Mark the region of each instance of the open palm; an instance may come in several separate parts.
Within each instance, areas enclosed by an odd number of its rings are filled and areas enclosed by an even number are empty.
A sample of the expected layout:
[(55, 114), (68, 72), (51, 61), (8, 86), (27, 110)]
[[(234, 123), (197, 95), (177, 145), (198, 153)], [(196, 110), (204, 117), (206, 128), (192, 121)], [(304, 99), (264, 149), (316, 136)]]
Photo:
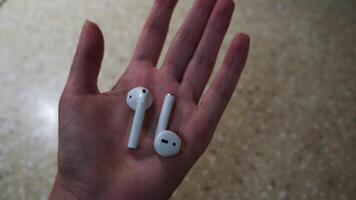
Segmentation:
[[(207, 147), (223, 112), (235, 88), (248, 54), (249, 40), (245, 34), (238, 34), (232, 42), (223, 64), (211, 85), (203, 96), (202, 95), (213, 68), (222, 42), (229, 25), (234, 8), (233, 0), (196, 0), (191, 11), (171, 45), (162, 66), (158, 69), (156, 66), (166, 37), (171, 15), (178, 0), (156, 0), (142, 32), (132, 59), (128, 67), (110, 92), (100, 93), (97, 86), (97, 80), (104, 51), (104, 39), (98, 26), (87, 21), (83, 29), (66, 87), (62, 95), (59, 107), (59, 137), (58, 172), (51, 196), (52, 199), (167, 199), (181, 182), (186, 174)], [(172, 158), (162, 158), (155, 153), (153, 145), (155, 129), (166, 93), (171, 93), (177, 98), (168, 129), (177, 133), (182, 140), (181, 153)], [(147, 110), (139, 143), (139, 149), (135, 151), (126, 149), (134, 113), (125, 102), (128, 90), (139, 86), (147, 87), (153, 95), (153, 105)]]

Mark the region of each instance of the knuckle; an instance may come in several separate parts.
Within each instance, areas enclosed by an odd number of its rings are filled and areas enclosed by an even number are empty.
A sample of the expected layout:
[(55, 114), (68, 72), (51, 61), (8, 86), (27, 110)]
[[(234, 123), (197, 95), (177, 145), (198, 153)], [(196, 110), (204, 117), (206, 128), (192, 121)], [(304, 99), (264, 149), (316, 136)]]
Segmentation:
[(210, 57), (204, 54), (198, 53), (194, 56), (193, 62), (195, 62), (193, 63), (199, 66), (205, 67), (209, 69), (210, 67), (214, 65), (213, 59)]
[(208, 26), (206, 27), (210, 27), (211, 31), (220, 35), (225, 33), (228, 27), (228, 23), (227, 23), (231, 17), (233, 13), (234, 8), (234, 4), (233, 1), (229, 0), (226, 1), (221, 3), (222, 4), (217, 10), (215, 14), (215, 15), (209, 23), (208, 21)]
[(169, 8), (170, 9), (174, 8), (178, 0), (155, 0), (156, 5), (163, 6), (165, 6)]
[(165, 34), (165, 30), (163, 30), (163, 29), (158, 23), (152, 22), (150, 23), (147, 25), (146, 25), (145, 29), (147, 33), (148, 31), (148, 33), (160, 36)]
[(181, 42), (185, 44), (195, 45), (194, 44), (196, 43), (197, 39), (196, 33), (193, 32), (189, 30), (183, 29), (181, 29), (178, 34), (178, 37)]
[(195, 4), (196, 7), (202, 11), (209, 12), (209, 8), (214, 4), (215, 4), (215, 1), (217, 0), (197, 0)]
[(224, 34), (226, 29), (223, 27), (225, 26), (220, 23), (209, 23), (208, 26), (210, 28), (211, 32), (217, 34), (215, 35), (219, 35)]
[(217, 95), (223, 102), (227, 102), (230, 98), (230, 96), (231, 96), (229, 92), (224, 89), (220, 87), (219, 87), (215, 89)]

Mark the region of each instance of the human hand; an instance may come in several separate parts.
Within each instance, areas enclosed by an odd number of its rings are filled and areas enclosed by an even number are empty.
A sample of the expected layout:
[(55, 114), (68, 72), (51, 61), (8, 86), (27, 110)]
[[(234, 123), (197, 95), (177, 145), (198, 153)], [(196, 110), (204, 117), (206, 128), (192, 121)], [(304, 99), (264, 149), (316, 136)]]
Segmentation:
[[(222, 42), (229, 25), (234, 8), (233, 0), (197, 0), (171, 45), (161, 68), (155, 68), (166, 37), (171, 15), (178, 0), (156, 0), (144, 27), (128, 68), (115, 85), (111, 91), (100, 93), (96, 85), (104, 50), (104, 40), (99, 27), (91, 22), (86, 22), (83, 28), (68, 80), (60, 100), (59, 109), (59, 136), (58, 171), (50, 199), (168, 199), (181, 182), (187, 173), (208, 146), (216, 127), (235, 88), (248, 54), (249, 40), (245, 34), (239, 34), (233, 39), (223, 64), (211, 85), (202, 97), (203, 92), (211, 73)], [(177, 133), (182, 140), (181, 153), (172, 158), (162, 158), (155, 153), (153, 145), (155, 129), (166, 93), (171, 93), (177, 98), (168, 129)], [(139, 149), (135, 151), (126, 149), (134, 113), (125, 102), (128, 90), (139, 86), (147, 87), (151, 92), (154, 100), (153, 104), (146, 114), (139, 143)]]

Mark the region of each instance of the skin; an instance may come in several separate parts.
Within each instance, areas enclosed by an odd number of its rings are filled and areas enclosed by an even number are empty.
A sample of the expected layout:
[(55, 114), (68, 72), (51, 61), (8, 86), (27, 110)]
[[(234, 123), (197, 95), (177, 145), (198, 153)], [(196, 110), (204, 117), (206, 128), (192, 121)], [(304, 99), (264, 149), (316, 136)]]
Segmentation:
[[(171, 15), (178, 0), (155, 0), (153, 7), (140, 36), (131, 61), (127, 69), (110, 91), (101, 93), (98, 89), (97, 82), (104, 51), (104, 38), (98, 26), (88, 20), (83, 28), (68, 80), (59, 102), (59, 134), (58, 171), (50, 198), (51, 199), (168, 199), (178, 186), (191, 168), (208, 146), (218, 123), (233, 93), (247, 58), (249, 46), (249, 37), (244, 34), (237, 34), (232, 41), (224, 61), (210, 87), (203, 93), (214, 66), (216, 58), (234, 10), (233, 0), (196, 0), (185, 21), (173, 41), (161, 67), (156, 66), (166, 37)], [(154, 134), (164, 97), (168, 93), (175, 95), (176, 101), (168, 129), (176, 132), (182, 139), (182, 148), (180, 154), (172, 158), (164, 158), (157, 155), (153, 148)], [(154, 99), (153, 105), (147, 110), (139, 142), (139, 149), (135, 151), (126, 148), (134, 112), (126, 104), (126, 96), (129, 90), (142, 85), (149, 89)]]

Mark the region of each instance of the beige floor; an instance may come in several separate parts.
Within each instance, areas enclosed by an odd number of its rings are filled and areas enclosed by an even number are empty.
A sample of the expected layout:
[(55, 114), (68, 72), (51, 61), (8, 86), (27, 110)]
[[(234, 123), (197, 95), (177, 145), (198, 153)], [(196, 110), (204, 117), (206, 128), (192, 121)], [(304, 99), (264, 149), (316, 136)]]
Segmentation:
[[(218, 129), (211, 145), (175, 193), (172, 199), (326, 199), (351, 200), (356, 199), (356, 103), (356, 4), (354, 0), (285, 1), (240, 0), (220, 56), (220, 60), (234, 32), (243, 31), (249, 33), (252, 39), (251, 54), (238, 89)], [(100, 79), (100, 89), (109, 89), (118, 76), (125, 68), (142, 25), (152, 1), (142, 0), (104, 0), (98, 1), (74, 0), (7, 0), (0, 9), (0, 199), (46, 199), (56, 170), (57, 126), (56, 109), (60, 93), (66, 79), (78, 35), (85, 18), (93, 19), (102, 27), (106, 40), (106, 57)], [(181, 0), (175, 13), (169, 41), (193, 1)]]

